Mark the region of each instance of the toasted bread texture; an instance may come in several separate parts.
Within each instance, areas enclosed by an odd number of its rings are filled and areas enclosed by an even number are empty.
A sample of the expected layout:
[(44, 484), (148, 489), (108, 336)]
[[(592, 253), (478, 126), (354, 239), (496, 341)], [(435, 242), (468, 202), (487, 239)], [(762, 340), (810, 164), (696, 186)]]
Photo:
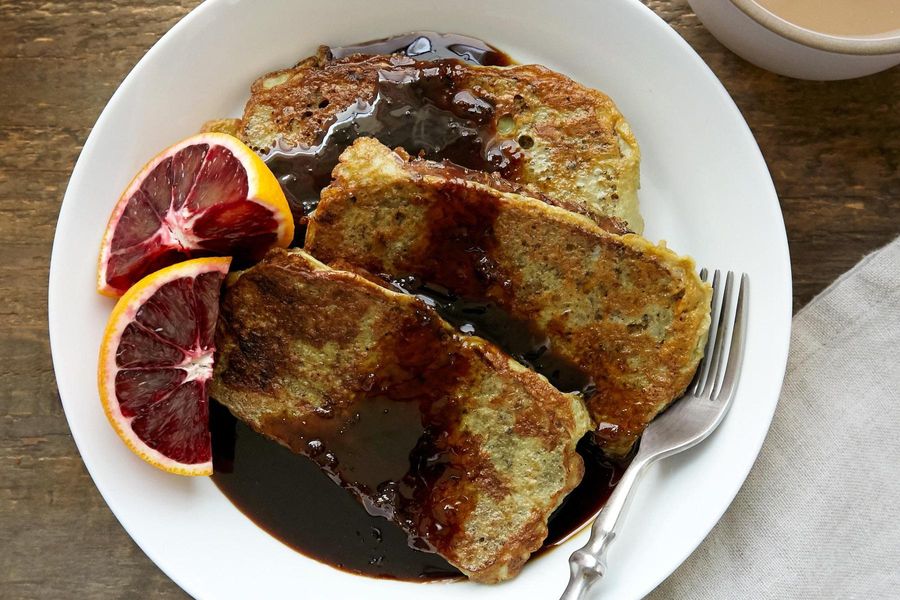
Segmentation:
[(200, 133), (224, 133), (236, 137), (240, 137), (242, 126), (242, 120), (233, 118), (224, 118), (206, 121), (200, 128)]
[(550, 348), (590, 377), (596, 389), (585, 398), (595, 424), (595, 438), (609, 455), (626, 455), (650, 421), (685, 390), (701, 358), (709, 324), (710, 286), (698, 279), (693, 261), (633, 234), (619, 235), (606, 231), (587, 218), (555, 206), (458, 177), (436, 164), (401, 156), (372, 139), (359, 139), (343, 154), (332, 184), (325, 189), (307, 230), (306, 248), (323, 261), (343, 260), (374, 272), (399, 277), (411, 275), (445, 287), (464, 297), (494, 302), (516, 319), (527, 321), (548, 337)]
[[(638, 206), (640, 150), (628, 123), (608, 96), (540, 65), (482, 66), (449, 60), (418, 63), (395, 56), (350, 56), (335, 61), (324, 46), (317, 55), (303, 60), (294, 67), (267, 74), (253, 83), (242, 121), (241, 137), (247, 144), (263, 152), (278, 144), (289, 147), (317, 145), (340, 113), (358, 102), (373, 103), (379, 92), (379, 82), (408, 76), (417, 95), (426, 95), (429, 101), (477, 125), (486, 162), (494, 162), (505, 178), (520, 184), (525, 184), (560, 203), (582, 206), (585, 210), (624, 221), (632, 232), (642, 232), (643, 225)], [(445, 155), (472, 169), (482, 167)], [(413, 153), (419, 148), (406, 148)]]
[(273, 250), (262, 262), (239, 275), (224, 291), (216, 339), (218, 350), (210, 394), (258, 432), (316, 461), (330, 477), (351, 491), (371, 513), (385, 516), (404, 528), (417, 548), (437, 552), (475, 581), (493, 583), (513, 577), (546, 537), (548, 517), (582, 478), (583, 464), (575, 443), (591, 428), (588, 414), (578, 395), (558, 393), (544, 378), (524, 368), (490, 344), (476, 337), (459, 335), (418, 298), (393, 291), (357, 273), (330, 268), (301, 251)]

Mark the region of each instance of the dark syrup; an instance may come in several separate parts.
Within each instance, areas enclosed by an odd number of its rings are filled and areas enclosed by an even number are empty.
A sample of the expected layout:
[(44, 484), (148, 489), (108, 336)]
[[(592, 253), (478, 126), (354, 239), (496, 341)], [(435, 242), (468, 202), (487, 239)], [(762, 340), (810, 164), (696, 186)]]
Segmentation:
[[(325, 450), (309, 459), (256, 434), (213, 400), (210, 411), (216, 485), (239, 509), (270, 534), (304, 555), (344, 570), (375, 577), (420, 581), (460, 578), (461, 573), (386, 517), (397, 518), (395, 500), (378, 504), (365, 486), (399, 476), (383, 470), (405, 457), (388, 457), (392, 449), (408, 455), (411, 462), (419, 460), (409, 448), (421, 449), (413, 437), (422, 436), (423, 424), (406, 420), (403, 411), (390, 418), (365, 419), (367, 430), (355, 429), (340, 452), (352, 452), (376, 444), (386, 463), (367, 465), (364, 454), (356, 464), (357, 474), (330, 468)], [(282, 182), (299, 224), (316, 207), (320, 190), (327, 185), (340, 153), (358, 137), (371, 135), (391, 147), (402, 147), (411, 153), (513, 178), (520, 162), (517, 143), (497, 136), (492, 105), (456, 85), (458, 61), (492, 65), (512, 64), (507, 55), (476, 39), (423, 32), (365, 44), (330, 49), (336, 59), (358, 54), (395, 54), (394, 66), (379, 73), (376, 97), (341, 110), (313, 148), (274, 148), (265, 160)], [(472, 302), (412, 277), (390, 281), (396, 287), (422, 298), (463, 333), (487, 338), (546, 377), (561, 390), (591, 393), (593, 387), (580, 370), (554, 354), (545, 337), (489, 302)], [(610, 463), (586, 436), (577, 447), (585, 463), (584, 479), (551, 516), (545, 550), (579, 530), (604, 504), (627, 464)], [(298, 227), (298, 239), (302, 241), (304, 227)], [(346, 481), (354, 478), (357, 489)]]
[(583, 372), (570, 362), (554, 353), (546, 336), (536, 331), (526, 322), (514, 318), (494, 303), (473, 301), (458, 297), (441, 286), (425, 283), (414, 277), (389, 280), (395, 287), (419, 297), (427, 304), (433, 307), (447, 321), (452, 324), (463, 334), (475, 335), (492, 342), (504, 349), (510, 356), (543, 375), (558, 389), (565, 392), (577, 392), (589, 393), (593, 386), (591, 381)]
[[(315, 209), (322, 189), (329, 183), (340, 154), (358, 137), (374, 137), (390, 148), (401, 147), (411, 154), (430, 159), (447, 160), (464, 167), (487, 172), (495, 172), (512, 180), (521, 165), (522, 155), (517, 141), (498, 136), (493, 106), (462, 85), (462, 63), (501, 65), (511, 63), (506, 55), (484, 43), (473, 39), (425, 32), (370, 44), (330, 49), (334, 58), (363, 54), (383, 54), (390, 50), (407, 49), (394, 54), (389, 68), (378, 69), (375, 97), (362, 99), (338, 112), (315, 144), (309, 147), (286, 148), (276, 145), (265, 157), (266, 163), (282, 184), (297, 223), (303, 225), (306, 216)], [(294, 241), (301, 246), (305, 227), (300, 226)]]
[(589, 435), (579, 442), (577, 449), (584, 461), (585, 471), (582, 481), (564, 500), (551, 517), (548, 523), (549, 532), (539, 553), (543, 553), (564, 541), (579, 531), (601, 510), (621, 477), (630, 460), (622, 462), (610, 461), (596, 446)]
[(210, 401), (210, 415), (215, 473), (212, 480), (235, 506), (271, 535), (304, 555), (346, 571), (377, 577), (419, 581), (458, 578), (461, 574), (438, 555), (410, 547), (406, 533), (395, 524), (382, 517), (369, 514), (361, 503), (342, 487), (336, 484), (317, 463), (257, 434), (215, 401)]
[(513, 63), (508, 55), (478, 39), (456, 34), (444, 34), (428, 31), (421, 31), (361, 44), (330, 48), (333, 59), (340, 59), (355, 55), (401, 55), (420, 61), (430, 61), (442, 59), (459, 59), (475, 64), (490, 66), (505, 66)]

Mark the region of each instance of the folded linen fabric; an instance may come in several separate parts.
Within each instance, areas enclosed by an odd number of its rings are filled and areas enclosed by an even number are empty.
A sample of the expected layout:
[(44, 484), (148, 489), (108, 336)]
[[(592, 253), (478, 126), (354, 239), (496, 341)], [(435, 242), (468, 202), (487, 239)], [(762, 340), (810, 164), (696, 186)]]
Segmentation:
[(863, 260), (800, 311), (793, 320), (791, 347), (783, 390), (770, 432), (754, 467), (730, 509), (692, 556), (646, 600), (691, 599), (895, 599), (900, 597), (900, 243), (898, 239)]

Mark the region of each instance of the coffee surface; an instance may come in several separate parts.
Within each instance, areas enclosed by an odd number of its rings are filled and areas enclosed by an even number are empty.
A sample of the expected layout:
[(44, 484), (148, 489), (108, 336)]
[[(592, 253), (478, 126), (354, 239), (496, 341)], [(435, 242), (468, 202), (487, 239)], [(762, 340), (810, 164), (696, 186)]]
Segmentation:
[(840, 36), (870, 36), (900, 30), (900, 0), (754, 0), (757, 4), (776, 15), (793, 24), (816, 32)]

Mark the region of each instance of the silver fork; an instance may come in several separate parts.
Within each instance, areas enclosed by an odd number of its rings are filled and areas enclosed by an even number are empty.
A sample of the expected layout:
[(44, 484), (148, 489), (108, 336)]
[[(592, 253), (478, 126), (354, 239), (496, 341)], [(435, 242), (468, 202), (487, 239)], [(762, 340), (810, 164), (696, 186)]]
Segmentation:
[[(714, 275), (709, 335), (704, 356), (685, 395), (652, 422), (645, 431), (636, 454), (592, 526), (591, 537), (586, 545), (570, 556), (570, 581), (560, 600), (582, 600), (589, 588), (606, 573), (606, 552), (616, 533), (631, 498), (634, 487), (647, 468), (656, 461), (688, 449), (705, 439), (722, 421), (731, 403), (740, 373), (745, 339), (748, 307), (749, 281), (747, 274), (741, 275), (739, 289), (735, 293), (734, 274), (728, 271), (722, 290), (721, 273), (717, 270)], [(707, 270), (703, 269), (700, 277), (706, 282)]]

